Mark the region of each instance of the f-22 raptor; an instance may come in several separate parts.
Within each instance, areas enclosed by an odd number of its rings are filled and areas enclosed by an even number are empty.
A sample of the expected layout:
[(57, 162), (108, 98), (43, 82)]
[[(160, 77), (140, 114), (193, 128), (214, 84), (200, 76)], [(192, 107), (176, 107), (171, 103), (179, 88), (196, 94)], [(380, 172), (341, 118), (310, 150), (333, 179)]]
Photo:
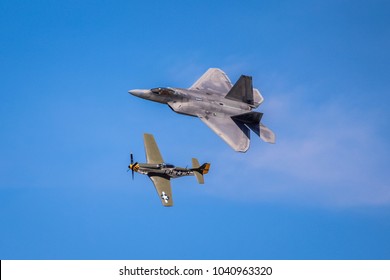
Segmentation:
[(166, 104), (174, 111), (181, 114), (198, 117), (233, 149), (239, 152), (247, 152), (250, 142), (250, 129), (254, 132), (264, 141), (270, 143), (275, 143), (275, 134), (261, 122), (263, 113), (252, 111), (260, 105), (264, 100), (258, 89), (252, 87), (252, 77), (243, 75), (238, 80), (233, 86), (226, 74), (222, 70), (215, 68), (209, 68), (189, 89), (166, 87), (153, 88), (149, 90), (141, 89), (130, 90), (129, 93), (135, 96), (145, 99), (161, 103)]
[(132, 176), (134, 180), (134, 172), (147, 175), (151, 179), (160, 198), (163, 206), (173, 206), (172, 192), (171, 188), (170, 179), (186, 176), (195, 176), (199, 184), (204, 184), (204, 179), (203, 175), (208, 173), (210, 167), (210, 163), (205, 163), (200, 166), (198, 161), (196, 158), (192, 158), (192, 168), (188, 169), (189, 168), (176, 167), (170, 163), (165, 163), (162, 157), (154, 138), (152, 134), (144, 134), (144, 144), (147, 163), (142, 163), (134, 162), (132, 153), (130, 156), (130, 164), (128, 167), (132, 172)]

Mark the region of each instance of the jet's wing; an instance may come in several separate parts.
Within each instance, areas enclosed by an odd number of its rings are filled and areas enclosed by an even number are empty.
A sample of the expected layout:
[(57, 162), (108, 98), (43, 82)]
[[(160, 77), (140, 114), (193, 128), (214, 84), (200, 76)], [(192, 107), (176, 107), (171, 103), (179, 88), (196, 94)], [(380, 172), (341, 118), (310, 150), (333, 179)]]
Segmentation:
[(170, 180), (167, 178), (162, 177), (158, 176), (149, 176), (149, 177), (152, 181), (159, 196), (164, 207), (165, 206), (173, 206), (172, 194)]
[(213, 93), (219, 93), (222, 95), (224, 95), (229, 92), (232, 87), (232, 84), (230, 80), (225, 73), (221, 70), (217, 68), (210, 68), (188, 89), (197, 90), (207, 90), (212, 92)]
[(241, 152), (245, 152), (248, 150), (250, 142), (250, 131), (244, 124), (240, 122), (236, 122), (229, 116), (223, 115), (219, 115), (215, 116), (211, 114), (207, 115), (198, 115), (199, 118), (210, 128), (219, 136), (230, 146), (236, 151)]
[(148, 134), (144, 134), (144, 144), (147, 162), (148, 163), (155, 164), (159, 164), (164, 162), (157, 145), (153, 136), (154, 135)]

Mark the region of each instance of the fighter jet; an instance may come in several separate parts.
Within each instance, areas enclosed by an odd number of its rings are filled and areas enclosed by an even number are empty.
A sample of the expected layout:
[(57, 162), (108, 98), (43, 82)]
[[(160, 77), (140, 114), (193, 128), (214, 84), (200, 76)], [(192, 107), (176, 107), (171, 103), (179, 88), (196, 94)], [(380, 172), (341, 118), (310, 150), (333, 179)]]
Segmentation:
[(243, 75), (238, 80), (234, 85), (222, 70), (215, 68), (209, 68), (189, 89), (166, 87), (154, 88), (149, 90), (141, 89), (128, 90), (130, 94), (145, 99), (161, 103), (166, 104), (175, 112), (186, 115), (198, 117), (233, 149), (239, 152), (247, 152), (250, 142), (250, 130), (256, 133), (264, 141), (270, 143), (275, 143), (275, 134), (261, 122), (263, 113), (252, 111), (260, 105), (264, 100), (258, 89), (252, 87), (252, 77)]
[(130, 164), (128, 167), (132, 172), (132, 177), (134, 180), (134, 172), (147, 175), (151, 179), (160, 198), (163, 206), (173, 206), (173, 203), (170, 179), (186, 176), (195, 176), (199, 184), (204, 184), (204, 179), (203, 175), (208, 173), (210, 167), (210, 163), (206, 163), (200, 166), (198, 161), (196, 158), (192, 158), (192, 168), (188, 169), (189, 168), (176, 167), (170, 163), (165, 163), (161, 155), (153, 135), (149, 134), (144, 134), (144, 144), (147, 163), (142, 163), (134, 162), (133, 158), (133, 154), (130, 154)]

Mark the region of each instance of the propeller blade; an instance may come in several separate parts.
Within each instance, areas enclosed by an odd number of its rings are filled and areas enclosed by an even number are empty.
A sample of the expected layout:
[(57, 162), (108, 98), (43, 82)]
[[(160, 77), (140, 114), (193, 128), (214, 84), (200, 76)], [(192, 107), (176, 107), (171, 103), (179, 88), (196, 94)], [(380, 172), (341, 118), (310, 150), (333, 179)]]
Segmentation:
[(132, 172), (132, 178), (134, 181), (134, 168), (138, 163), (139, 162), (135, 162), (134, 165), (132, 162), (131, 167), (132, 168), (130, 168)]
[(132, 174), (132, 178), (134, 181), (134, 173), (133, 166), (134, 168), (133, 162), (134, 162), (133, 158), (133, 154), (131, 152), (130, 155), (130, 161), (129, 170), (128, 168), (127, 173), (131, 168)]

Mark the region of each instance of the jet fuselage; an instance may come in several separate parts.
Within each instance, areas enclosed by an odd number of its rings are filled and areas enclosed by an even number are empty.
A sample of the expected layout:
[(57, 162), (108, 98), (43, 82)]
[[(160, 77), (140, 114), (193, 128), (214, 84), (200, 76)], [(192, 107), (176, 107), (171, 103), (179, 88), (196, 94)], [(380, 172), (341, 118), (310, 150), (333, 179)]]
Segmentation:
[(249, 104), (227, 99), (219, 94), (205, 91), (184, 89), (180, 88), (156, 88), (149, 90), (130, 90), (129, 93), (138, 97), (156, 102), (166, 104), (174, 111), (181, 114), (197, 117), (200, 113), (203, 114), (217, 116), (218, 114), (226, 116), (234, 116), (252, 111), (253, 107)]

